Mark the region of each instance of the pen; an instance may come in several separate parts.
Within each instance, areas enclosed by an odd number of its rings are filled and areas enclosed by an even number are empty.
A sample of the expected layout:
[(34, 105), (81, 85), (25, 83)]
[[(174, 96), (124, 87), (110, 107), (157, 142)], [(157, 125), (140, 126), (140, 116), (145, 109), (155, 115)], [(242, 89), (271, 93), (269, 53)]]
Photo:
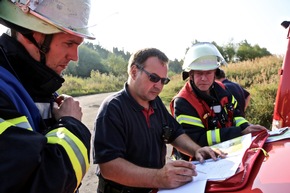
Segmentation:
[[(206, 174), (206, 173), (202, 171), (196, 170), (196, 172), (204, 174)], [(174, 159), (176, 158), (170, 160), (173, 160), (171, 161), (182, 160), (180, 158), (178, 159)], [(197, 161), (192, 161), (192, 163), (195, 162), (199, 162)], [(195, 163), (195, 165), (196, 165), (196, 164)]]
[(207, 173), (197, 170), (196, 171), (196, 172), (204, 174), (205, 174)]
[(212, 159), (212, 158), (204, 160), (204, 162), (200, 163), (202, 162), (196, 161), (192, 161), (192, 163), (196, 165), (199, 164), (203, 164), (207, 162), (214, 162), (219, 160), (222, 159), (218, 157), (217, 160)]

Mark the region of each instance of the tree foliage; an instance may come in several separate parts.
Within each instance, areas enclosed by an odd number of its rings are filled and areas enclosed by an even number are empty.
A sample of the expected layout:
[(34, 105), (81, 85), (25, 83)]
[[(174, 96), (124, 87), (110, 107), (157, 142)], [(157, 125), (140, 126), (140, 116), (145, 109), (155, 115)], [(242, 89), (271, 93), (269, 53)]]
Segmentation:
[[(112, 52), (106, 49), (99, 45), (96, 45), (90, 42), (84, 42), (79, 48), (79, 60), (76, 62), (70, 62), (70, 64), (64, 73), (64, 74), (68, 74), (84, 78), (90, 77), (92, 71), (96, 71), (102, 74), (111, 74), (115, 76), (124, 76), (124, 74), (127, 74), (127, 66), (131, 53), (120, 50), (114, 47)], [(230, 42), (225, 45), (219, 45), (215, 42), (212, 42), (218, 49), (225, 59), (227, 63), (231, 62), (252, 60), (266, 56), (272, 55), (266, 48), (262, 48), (258, 45), (253, 46), (245, 40), (237, 44), (233, 43), (233, 39)], [(178, 74), (182, 72), (182, 68), (183, 60), (175, 59), (169, 63), (169, 74)], [(199, 42), (196, 39), (192, 44)], [(188, 50), (189, 48), (184, 49)]]
[(240, 42), (239, 47), (236, 54), (238, 60), (240, 61), (253, 60), (257, 58), (260, 58), (265, 56), (269, 56), (272, 54), (265, 48), (261, 48), (260, 46), (256, 45), (252, 46), (251, 44), (246, 41), (248, 40), (243, 40), (245, 41)]
[(126, 74), (127, 72), (127, 62), (121, 55), (117, 55), (112, 53), (107, 56), (109, 57), (103, 60), (103, 64), (107, 66), (110, 70), (110, 72), (116, 76)]
[(170, 61), (169, 66), (169, 71), (173, 72), (173, 73), (177, 74), (182, 72), (182, 68), (181, 63), (183, 63), (183, 61), (178, 61), (176, 58), (174, 61)]
[(108, 51), (104, 52), (104, 51), (100, 46), (94, 45), (90, 43), (85, 43), (79, 47), (79, 60), (76, 62), (72, 61), (69, 65), (64, 74), (70, 74), (74, 76), (83, 77), (90, 77), (91, 70), (92, 71), (98, 71), (102, 73), (108, 73), (110, 70), (107, 66), (102, 63), (102, 57), (106, 57), (109, 53)]

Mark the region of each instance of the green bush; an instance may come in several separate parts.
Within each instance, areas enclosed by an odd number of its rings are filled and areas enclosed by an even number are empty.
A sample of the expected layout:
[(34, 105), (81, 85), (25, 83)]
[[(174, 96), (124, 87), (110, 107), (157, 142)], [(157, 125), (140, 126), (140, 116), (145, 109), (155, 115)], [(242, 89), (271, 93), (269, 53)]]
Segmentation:
[(112, 92), (119, 90), (123, 87), (124, 83), (127, 79), (127, 75), (115, 77), (113, 74), (102, 74), (98, 71), (92, 71), (90, 77), (91, 78), (85, 78), (74, 77), (69, 75), (65, 75), (64, 78), (65, 78), (65, 82), (61, 88), (59, 89), (59, 93), (64, 93), (73, 96), (79, 96), (93, 94), (101, 93)]

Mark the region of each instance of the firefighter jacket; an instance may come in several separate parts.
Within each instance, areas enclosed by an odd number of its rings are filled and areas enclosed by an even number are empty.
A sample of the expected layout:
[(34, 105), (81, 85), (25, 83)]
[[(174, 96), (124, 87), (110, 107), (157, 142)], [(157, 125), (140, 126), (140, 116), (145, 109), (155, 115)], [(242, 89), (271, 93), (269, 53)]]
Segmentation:
[[(44, 65), (39, 63), (32, 58), (30, 56), (22, 45), (18, 43), (15, 39), (3, 34), (0, 38), (0, 177), (0, 192), (11, 193), (71, 193), (76, 192), (89, 166), (90, 138), (90, 132), (85, 125), (72, 117), (64, 117), (53, 122), (45, 122), (42, 116), (44, 112), (50, 112), (48, 108), (52, 98), (52, 93), (58, 89), (63, 81), (61, 77)], [(36, 103), (43, 103), (43, 106)]]
[[(210, 146), (242, 135), (241, 131), (250, 125), (245, 118), (241, 116), (241, 112), (237, 108), (237, 103), (234, 97), (227, 91), (222, 83), (215, 82), (210, 89), (210, 97), (196, 88), (191, 81), (188, 81), (176, 96), (172, 100), (170, 104), (171, 113), (182, 126), (187, 134), (197, 143), (201, 146)], [(189, 159), (189, 157), (181, 154), (183, 159)], [(173, 151), (178, 154), (176, 150)]]

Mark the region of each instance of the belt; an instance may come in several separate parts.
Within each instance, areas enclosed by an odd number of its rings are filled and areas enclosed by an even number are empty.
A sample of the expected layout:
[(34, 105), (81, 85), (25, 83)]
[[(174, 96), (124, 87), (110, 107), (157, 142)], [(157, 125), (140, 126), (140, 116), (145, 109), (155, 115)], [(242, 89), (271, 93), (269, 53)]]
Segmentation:
[(146, 188), (137, 188), (124, 186), (111, 181), (109, 181), (105, 179), (101, 176), (99, 176), (98, 193), (149, 193), (153, 190), (152, 189)]
[(106, 191), (103, 193), (150, 193), (151, 191), (151, 189), (139, 188), (132, 188), (128, 189), (126, 188), (118, 189), (109, 185), (108, 187), (107, 185)]

